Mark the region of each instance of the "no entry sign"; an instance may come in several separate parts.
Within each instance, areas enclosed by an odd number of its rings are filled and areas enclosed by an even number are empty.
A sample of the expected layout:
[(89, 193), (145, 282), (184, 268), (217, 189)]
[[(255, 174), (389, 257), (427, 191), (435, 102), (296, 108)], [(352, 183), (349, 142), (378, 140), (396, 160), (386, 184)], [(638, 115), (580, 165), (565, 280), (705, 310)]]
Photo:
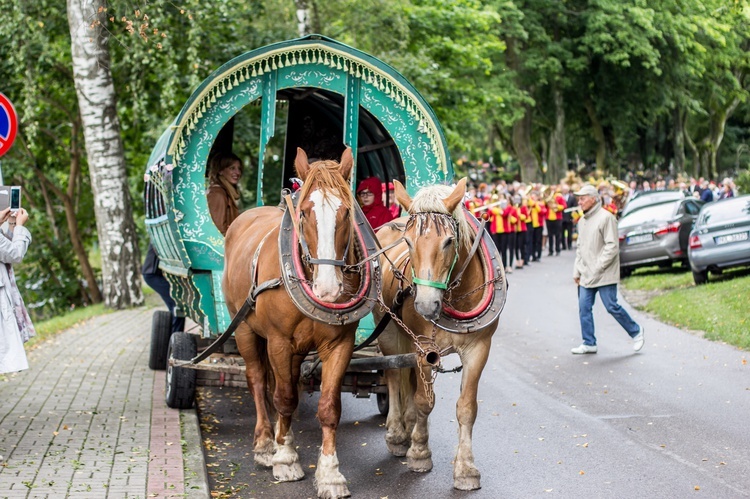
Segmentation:
[(0, 157), (9, 151), (15, 139), (18, 128), (18, 119), (14, 108), (11, 102), (4, 94), (0, 93)]

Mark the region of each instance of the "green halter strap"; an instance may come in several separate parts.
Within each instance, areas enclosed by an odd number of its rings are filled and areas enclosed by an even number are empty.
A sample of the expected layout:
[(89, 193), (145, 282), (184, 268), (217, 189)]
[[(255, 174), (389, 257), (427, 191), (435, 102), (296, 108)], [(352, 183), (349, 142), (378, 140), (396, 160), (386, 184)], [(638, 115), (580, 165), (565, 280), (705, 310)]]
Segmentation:
[(422, 285), (426, 286), (446, 290), (453, 270), (457, 262), (458, 258), (458, 251), (455, 252), (454, 258), (449, 271), (446, 277), (445, 281), (433, 281), (419, 278), (415, 276), (413, 265), (412, 268), (412, 282), (417, 285)]

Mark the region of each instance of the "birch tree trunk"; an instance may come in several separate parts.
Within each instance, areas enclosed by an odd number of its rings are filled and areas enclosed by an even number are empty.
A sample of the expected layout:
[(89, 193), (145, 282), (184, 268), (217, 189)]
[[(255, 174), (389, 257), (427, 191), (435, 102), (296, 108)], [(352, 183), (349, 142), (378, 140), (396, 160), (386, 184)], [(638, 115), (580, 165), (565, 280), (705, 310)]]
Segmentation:
[(309, 7), (309, 0), (295, 0), (296, 12), (298, 24), (297, 25), (299, 38), (311, 34), (311, 10)]
[(83, 129), (94, 200), (96, 222), (101, 254), (103, 284), (102, 289), (105, 304), (109, 307), (119, 309), (142, 304), (143, 298), (140, 282), (140, 257), (128, 186), (124, 153), (116, 107), (116, 96), (110, 69), (109, 33), (103, 26), (106, 21), (106, 2), (102, 0), (67, 0), (67, 12), (72, 44), (72, 61), (74, 77)]

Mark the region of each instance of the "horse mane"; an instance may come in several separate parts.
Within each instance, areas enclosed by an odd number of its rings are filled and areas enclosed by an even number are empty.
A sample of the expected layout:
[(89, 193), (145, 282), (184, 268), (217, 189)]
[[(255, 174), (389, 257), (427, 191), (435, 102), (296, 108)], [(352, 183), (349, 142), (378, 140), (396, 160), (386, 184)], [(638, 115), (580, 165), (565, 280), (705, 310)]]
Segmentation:
[(464, 215), (462, 204), (458, 204), (453, 213), (449, 213), (443, 201), (446, 198), (453, 192), (453, 188), (445, 185), (434, 185), (421, 188), (413, 198), (410, 210), (410, 214), (414, 214), (423, 212), (432, 213), (440, 213), (452, 216), (457, 223), (458, 229), (458, 247), (462, 247), (469, 250), (473, 241), (474, 231)]
[(310, 164), (310, 168), (306, 175), (306, 179), (301, 189), (299, 199), (306, 199), (315, 185), (321, 189), (324, 199), (330, 193), (338, 197), (346, 209), (352, 209), (354, 201), (350, 186), (339, 173), (340, 164), (332, 160), (322, 160)]

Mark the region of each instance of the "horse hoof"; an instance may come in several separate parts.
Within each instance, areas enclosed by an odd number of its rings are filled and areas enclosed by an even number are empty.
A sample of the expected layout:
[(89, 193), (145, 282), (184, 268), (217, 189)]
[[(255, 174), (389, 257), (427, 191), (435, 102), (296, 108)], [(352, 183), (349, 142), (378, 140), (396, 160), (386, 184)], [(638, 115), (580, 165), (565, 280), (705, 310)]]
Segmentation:
[(350, 497), (351, 495), (348, 488), (345, 484), (330, 484), (321, 486), (319, 483), (317, 489), (317, 494), (318, 498), (325, 499), (336, 499)]
[(431, 457), (415, 459), (417, 458), (408, 458), (407, 463), (408, 469), (414, 472), (427, 472), (431, 471), (433, 467), (433, 463)]
[(273, 464), (273, 475), (275, 480), (282, 482), (298, 481), (304, 478), (304, 472), (299, 462), (288, 464)]
[(339, 462), (336, 453), (330, 455), (326, 455), (321, 452), (319, 456), (317, 467), (315, 474), (315, 484), (319, 498), (333, 499), (338, 498), (349, 497), (350, 493), (347, 487), (345, 477), (339, 472)]
[(304, 476), (304, 472), (299, 462), (299, 457), (296, 451), (288, 445), (284, 445), (279, 447), (273, 457), (272, 461), (274, 478), (278, 481), (284, 482), (301, 480)]
[(454, 488), (458, 490), (467, 491), (476, 490), (481, 488), (479, 476), (467, 476), (463, 477), (454, 477)]
[(258, 452), (254, 453), (254, 462), (260, 466), (267, 467), (272, 467), (273, 465), (272, 458), (273, 460), (273, 452)]
[(406, 456), (408, 449), (409, 448), (407, 444), (398, 444), (386, 442), (388, 451), (394, 456), (399, 457)]
[(472, 464), (465, 464), (462, 466), (457, 466), (454, 470), (454, 488), (458, 490), (468, 491), (480, 489), (481, 488), (480, 481), (481, 474), (477, 468)]

